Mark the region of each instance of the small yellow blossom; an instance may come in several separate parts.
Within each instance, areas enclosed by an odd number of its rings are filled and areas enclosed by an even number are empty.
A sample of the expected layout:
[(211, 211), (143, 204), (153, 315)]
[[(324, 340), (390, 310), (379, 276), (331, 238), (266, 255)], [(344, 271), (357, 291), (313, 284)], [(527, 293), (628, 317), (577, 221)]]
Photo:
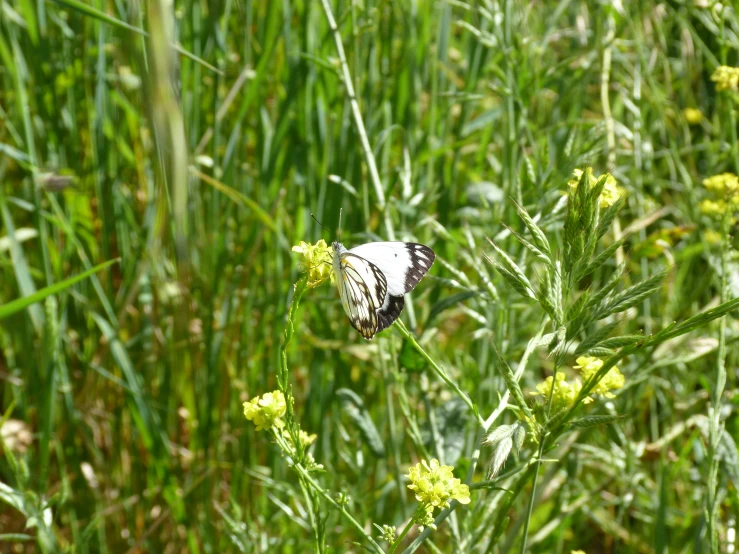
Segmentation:
[[(310, 446), (317, 438), (317, 434), (309, 434), (301, 429), (299, 432), (299, 440), (301, 444), (304, 448)], [(287, 431), (283, 431), (283, 437), (292, 443), (292, 437)]]
[(391, 544), (395, 542), (396, 536), (396, 527), (389, 525), (383, 525), (380, 527), (376, 525), (380, 531), (380, 538), (385, 541)]
[(737, 175), (730, 173), (724, 173), (704, 179), (702, 184), (710, 191), (720, 197), (732, 198), (735, 196), (739, 195), (739, 178)]
[(712, 229), (706, 229), (704, 233), (704, 237), (706, 242), (710, 245), (716, 245), (721, 243), (722, 239), (722, 234)]
[(615, 178), (611, 174), (607, 174), (606, 182), (599, 199), (600, 207), (605, 208), (609, 207), (616, 203), (623, 194), (623, 189), (619, 187)]
[(462, 504), (470, 503), (469, 487), (453, 476), (453, 466), (441, 465), (437, 459), (433, 459), (429, 462), (423, 461), (410, 468), (407, 477), (412, 483), (407, 487), (414, 491), (417, 499), (423, 506), (429, 516), (434, 509), (448, 507), (451, 500), (456, 500)]
[[(567, 183), (570, 188), (576, 188), (583, 174), (583, 170), (576, 167), (573, 171), (573, 177)], [(589, 180), (589, 184), (592, 184), (594, 178), (590, 177)], [(588, 167), (588, 171), (591, 172), (591, 171)], [(591, 175), (592, 177), (592, 172)]]
[(688, 124), (692, 125), (696, 125), (701, 123), (703, 119), (703, 114), (701, 110), (696, 108), (688, 107), (683, 110), (683, 114)]
[(303, 255), (303, 261), (308, 273), (308, 286), (315, 287), (322, 283), (325, 279), (329, 277), (333, 280), (332, 262), (333, 260), (333, 248), (327, 245), (324, 239), (320, 239), (317, 243), (312, 244), (300, 241), (298, 245), (292, 247), (292, 251)]
[(284, 426), (284, 422), (281, 418), (286, 414), (286, 400), (284, 394), (280, 391), (274, 391), (252, 399), (243, 403), (244, 413), (246, 419), (254, 422), (257, 430), (261, 430), (270, 429), (274, 427), (281, 430)]
[[(733, 211), (739, 208), (739, 202), (732, 199), (732, 201), (728, 203), (724, 200), (718, 200), (716, 201), (708, 199), (701, 201), (700, 206), (701, 212), (709, 216), (719, 218), (723, 217), (729, 210)], [(739, 200), (739, 197), (736, 198)]]
[(573, 550), (572, 549), (571, 554), (587, 554), (582, 550)]
[[(578, 395), (582, 387), (581, 383), (577, 380), (572, 383), (565, 382), (565, 374), (557, 371), (555, 384), (552, 399), (552, 412), (554, 413), (571, 407)], [(541, 383), (536, 388), (536, 392), (530, 392), (534, 396), (542, 396), (548, 400), (552, 386), (553, 377), (549, 376)], [(592, 398), (587, 398), (582, 401), (586, 404), (592, 402)]]
[[(608, 372), (595, 386), (591, 391), (595, 394), (601, 395), (607, 398), (613, 398), (616, 396), (609, 390), (623, 387), (625, 383), (625, 378), (618, 368), (614, 366)], [(578, 357), (574, 368), (579, 370), (584, 380), (587, 381), (602, 367), (604, 362), (598, 358), (586, 356)]]
[[(623, 188), (618, 185), (616, 179), (609, 173), (606, 174), (606, 182), (599, 198), (599, 204), (601, 208), (606, 208), (612, 206), (625, 192)], [(573, 178), (568, 181), (568, 186), (572, 188), (576, 188), (583, 174), (583, 169), (576, 168), (573, 172)], [(591, 168), (586, 169), (588, 174), (587, 179), (588, 184), (592, 188), (603, 175), (596, 177), (593, 173)]]
[(735, 91), (739, 90), (739, 68), (735, 67), (725, 66), (718, 66), (711, 76), (712, 81), (716, 82), (716, 91), (731, 90)]

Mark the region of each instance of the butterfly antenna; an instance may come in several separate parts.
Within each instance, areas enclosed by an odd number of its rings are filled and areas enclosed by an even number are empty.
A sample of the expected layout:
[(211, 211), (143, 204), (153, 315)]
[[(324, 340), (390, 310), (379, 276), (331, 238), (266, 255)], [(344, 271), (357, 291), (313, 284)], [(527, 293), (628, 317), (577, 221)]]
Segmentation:
[(344, 209), (340, 208), (339, 220), (338, 235), (338, 241), (341, 242), (341, 228), (342, 212), (343, 210)]
[(329, 230), (311, 213), (311, 216), (314, 221), (319, 224), (319, 226), (323, 228), (326, 232), (330, 234)]

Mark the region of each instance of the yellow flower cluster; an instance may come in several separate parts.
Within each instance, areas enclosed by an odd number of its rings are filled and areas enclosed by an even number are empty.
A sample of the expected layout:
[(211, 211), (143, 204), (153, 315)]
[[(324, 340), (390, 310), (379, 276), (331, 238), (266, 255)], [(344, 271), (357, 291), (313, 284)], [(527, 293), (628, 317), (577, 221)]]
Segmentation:
[(422, 505), (426, 513), (425, 521), (432, 521), (431, 514), (435, 508), (448, 507), (451, 500), (456, 500), (462, 504), (468, 504), (470, 500), (469, 487), (453, 476), (453, 466), (441, 465), (437, 459), (433, 459), (429, 462), (423, 461), (411, 467), (407, 476), (411, 483), (408, 488), (414, 491), (417, 499)]
[(724, 66), (723, 65), (716, 68), (716, 69), (711, 76), (711, 80), (715, 82), (717, 91), (727, 90), (731, 90), (735, 91), (739, 90), (739, 68), (736, 67)]
[(688, 124), (692, 125), (696, 125), (701, 123), (703, 119), (703, 114), (700, 109), (689, 107), (683, 110), (683, 114)]
[[(582, 383), (578, 380), (568, 383), (563, 372), (557, 372), (552, 395), (552, 413), (569, 408), (573, 405), (582, 388)], [(592, 393), (607, 398), (615, 398), (611, 390), (623, 387), (626, 379), (617, 367), (613, 367), (608, 372), (593, 388)], [(598, 358), (586, 356), (577, 357), (575, 368), (579, 370), (584, 381), (588, 381), (603, 365), (603, 361)], [(536, 392), (530, 392), (534, 396), (541, 396), (548, 399), (552, 386), (553, 377), (549, 376), (541, 383), (536, 386)], [(582, 403), (587, 404), (593, 402), (593, 398), (587, 396)]]
[(739, 196), (739, 177), (736, 175), (728, 172), (722, 174), (716, 175), (703, 180), (703, 185), (710, 191), (718, 196), (731, 197)]
[(246, 419), (254, 422), (257, 430), (266, 430), (274, 428), (281, 429), (284, 427), (284, 422), (281, 418), (286, 414), (286, 400), (284, 394), (280, 391), (274, 391), (252, 399), (243, 403), (244, 413)]
[[(613, 398), (616, 396), (610, 390), (623, 387), (625, 383), (625, 378), (618, 367), (613, 366), (591, 391), (594, 393), (609, 398)], [(579, 370), (584, 380), (587, 381), (602, 367), (604, 362), (598, 358), (586, 356), (582, 356), (577, 358), (574, 368)]]
[(714, 198), (703, 200), (700, 205), (701, 212), (710, 216), (719, 218), (728, 212), (732, 213), (739, 210), (739, 177), (732, 173), (723, 173), (703, 180), (703, 184), (707, 190), (711, 193)]
[[(552, 414), (572, 406), (583, 385), (577, 380), (571, 383), (565, 382), (565, 375), (561, 372), (557, 372), (552, 395)], [(541, 383), (536, 386), (536, 392), (530, 392), (534, 396), (540, 395), (548, 399), (552, 386), (553, 377), (549, 376)], [(585, 398), (584, 403), (591, 403), (593, 398)]]
[(312, 244), (300, 241), (298, 245), (292, 247), (292, 251), (302, 254), (304, 264), (308, 273), (308, 286), (315, 287), (321, 284), (325, 279), (329, 277), (333, 280), (332, 262), (333, 262), (333, 248), (327, 245), (325, 240), (321, 239), (317, 243)]
[[(311, 445), (317, 438), (317, 434), (309, 434), (301, 429), (299, 432), (299, 440), (302, 446), (305, 448)], [(292, 437), (287, 431), (283, 431), (283, 437), (291, 443), (292, 443)]]
[[(614, 204), (624, 193), (624, 189), (618, 185), (616, 179), (609, 173), (606, 174), (606, 182), (599, 199), (599, 204), (601, 208), (607, 208)], [(573, 178), (568, 181), (568, 186), (572, 188), (576, 188), (583, 174), (583, 170), (576, 168), (573, 172)], [(587, 182), (592, 188), (603, 175), (596, 177), (593, 173), (591, 168), (586, 168), (587, 176)]]

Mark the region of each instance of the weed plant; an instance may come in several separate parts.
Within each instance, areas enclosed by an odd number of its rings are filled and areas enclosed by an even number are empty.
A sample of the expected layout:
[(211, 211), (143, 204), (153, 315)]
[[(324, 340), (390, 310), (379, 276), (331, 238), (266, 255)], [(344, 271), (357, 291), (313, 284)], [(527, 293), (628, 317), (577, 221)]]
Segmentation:
[[(0, 0), (0, 527), (1, 552), (216, 552), (277, 553), (734, 552), (739, 516), (738, 262), (739, 172), (739, 19), (736, 5), (701, 0), (680, 2), (348, 1), (213, 1)], [(325, 264), (341, 212), (343, 242), (350, 246), (373, 240), (415, 240), (434, 248), (438, 260), (412, 295), (396, 324), (367, 342), (350, 328)]]

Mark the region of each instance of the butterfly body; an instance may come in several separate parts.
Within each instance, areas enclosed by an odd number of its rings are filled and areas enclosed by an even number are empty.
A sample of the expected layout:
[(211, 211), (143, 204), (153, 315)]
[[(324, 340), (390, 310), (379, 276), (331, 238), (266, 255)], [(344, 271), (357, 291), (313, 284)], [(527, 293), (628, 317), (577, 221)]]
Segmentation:
[(348, 250), (339, 242), (334, 242), (333, 270), (336, 277), (343, 306), (353, 327), (365, 338), (369, 340), (378, 332), (390, 326), (401, 313), (404, 305), (404, 294), (412, 291), (434, 262), (435, 254), (431, 249), (421, 244), (401, 242), (377, 242), (367, 243)]

